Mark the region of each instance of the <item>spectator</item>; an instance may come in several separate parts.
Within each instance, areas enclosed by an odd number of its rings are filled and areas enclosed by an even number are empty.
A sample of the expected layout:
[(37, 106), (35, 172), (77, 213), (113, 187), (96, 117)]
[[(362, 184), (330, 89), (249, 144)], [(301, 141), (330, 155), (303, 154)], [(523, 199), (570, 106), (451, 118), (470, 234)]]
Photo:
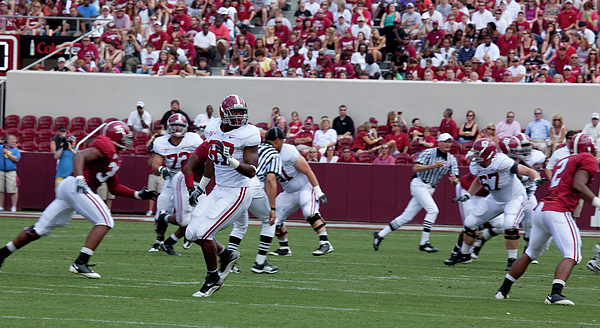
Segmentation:
[(394, 165), (396, 164), (396, 161), (394, 157), (390, 155), (389, 151), (390, 151), (389, 145), (385, 144), (381, 146), (381, 149), (377, 157), (373, 160), (373, 164)]
[(84, 59), (86, 54), (91, 55), (97, 67), (98, 66), (99, 58), (98, 48), (91, 42), (91, 38), (88, 36), (86, 36), (81, 39), (81, 43), (77, 42), (76, 43), (72, 42), (66, 42), (56, 46), (56, 49), (60, 49), (66, 47), (77, 48), (80, 50), (76, 53), (79, 59)]
[(319, 162), (318, 156), (318, 152), (316, 148), (314, 147), (310, 147), (308, 152), (307, 155), (307, 162)]
[(181, 35), (181, 44), (179, 45), (179, 49), (183, 50), (185, 55), (185, 56), (190, 63), (195, 63), (196, 61), (196, 51), (192, 41), (191, 43), (190, 40), (190, 34), (187, 32), (183, 32)]
[(355, 157), (351, 155), (351, 151), (349, 147), (347, 146), (346, 146), (342, 148), (342, 156), (338, 158), (337, 163), (356, 163), (356, 159)]
[[(478, 10), (472, 14), (471, 20), (475, 25), (475, 30), (480, 30), (486, 28), (488, 23), (493, 21), (494, 17), (491, 12), (486, 9), (486, 3), (482, 0), (478, 0)], [(476, 57), (480, 58), (483, 56), (478, 56)]]
[(558, 54), (554, 57), (550, 63), (551, 67), (554, 69), (557, 74), (563, 74), (564, 67), (569, 63), (571, 54), (575, 53), (574, 49), (572, 47), (566, 48), (568, 47), (563, 44), (561, 44), (558, 49)]
[(339, 138), (345, 137), (346, 138), (351, 138), (354, 134), (354, 125), (353, 121), (351, 117), (347, 116), (347, 107), (344, 105), (339, 105), (339, 116), (334, 119), (333, 124), (333, 129), (336, 131)]
[(478, 46), (476, 51), (475, 53), (475, 57), (479, 58), (483, 58), (483, 56), (487, 54), (490, 58), (492, 61), (496, 61), (500, 56), (500, 50), (497, 45), (493, 44), (491, 36), (487, 33), (483, 38), (483, 43), (482, 43)]
[(21, 156), (19, 149), (16, 146), (18, 142), (18, 138), (13, 135), (8, 135), (0, 147), (3, 153), (3, 159), (0, 163), (0, 187), (0, 211), (4, 211), (5, 192), (11, 195), (11, 212), (16, 212), (16, 207), (18, 199), (17, 168), (17, 164), (20, 160)]
[(338, 161), (339, 157), (335, 155), (335, 150), (333, 146), (328, 146), (326, 150), (325, 155), (320, 158), (319, 162), (322, 163), (335, 163)]
[(203, 132), (207, 125), (214, 120), (218, 120), (218, 117), (213, 116), (213, 111), (214, 113), (213, 106), (211, 105), (207, 105), (206, 109), (206, 113), (201, 113), (197, 115), (193, 123), (193, 125), (197, 127), (199, 130), (200, 134), (203, 134)]
[(420, 126), (420, 122), (419, 118), (413, 118), (411, 122), (412, 126), (408, 132), (408, 136), (409, 135), (411, 140), (416, 140), (416, 138), (423, 136), (423, 132), (424, 128)]
[(285, 118), (281, 113), (280, 109), (278, 107), (274, 107), (272, 110), (271, 116), (268, 123), (268, 128), (274, 127), (275, 126), (279, 127), (282, 131), (286, 131), (286, 122)]
[(321, 119), (320, 129), (316, 131), (314, 137), (313, 146), (323, 155), (327, 147), (336, 145), (337, 141), (337, 137), (336, 130), (331, 129), (331, 121), (326, 117)]
[[(362, 16), (358, 16), (355, 25), (352, 25), (351, 30), (352, 36), (358, 38), (359, 33), (362, 32), (367, 40), (371, 39), (372, 32), (371, 27), (367, 24), (365, 23), (366, 19)], [(379, 38), (379, 31), (377, 37)], [(373, 32), (375, 31), (374, 29)]]
[(159, 52), (154, 52), (154, 46), (151, 42), (147, 42), (145, 46), (145, 51), (142, 51), (140, 55), (141, 61), (142, 66), (136, 70), (136, 74), (150, 74), (153, 67), (157, 62), (159, 58)]
[(453, 111), (452, 109), (448, 108), (443, 112), (443, 117), (444, 117), (440, 125), (438, 134), (447, 133), (449, 133), (456, 141), (458, 134), (458, 130), (456, 124), (456, 122), (452, 119)]
[(131, 18), (127, 15), (126, 15), (124, 11), (125, 7), (124, 5), (119, 5), (117, 8), (114, 19), (114, 23), (119, 33), (123, 33), (127, 31), (131, 28)]
[(303, 129), (299, 131), (294, 141), (297, 149), (300, 151), (308, 149), (312, 146), (314, 138), (313, 120), (310, 116), (304, 121), (304, 125)]
[(591, 123), (586, 124), (583, 129), (582, 132), (588, 134), (593, 140), (597, 140), (600, 136), (600, 125), (598, 124), (600, 120), (600, 114), (596, 112), (592, 114)]
[(445, 34), (443, 30), (438, 28), (439, 26), (439, 22), (435, 19), (432, 23), (432, 30), (427, 34), (426, 39), (425, 48), (430, 48), (434, 51), (441, 47), (442, 42), (445, 38)]
[(515, 121), (515, 112), (509, 111), (506, 115), (506, 120), (499, 122), (496, 126), (496, 132), (499, 139), (503, 139), (509, 136), (516, 136), (521, 133), (521, 127), (519, 122)]
[(292, 123), (291, 121), (288, 125), (287, 136), (288, 137), (296, 137), (301, 130), (302, 126), (302, 122), (299, 121), (299, 116), (297, 111), (293, 111), (291, 114)]
[(361, 153), (369, 150), (370, 146), (376, 144), (379, 140), (376, 138), (372, 138), (368, 135), (373, 125), (369, 122), (365, 122), (362, 126), (358, 128), (356, 137), (354, 140), (352, 151), (356, 153), (357, 155)]
[(184, 115), (187, 120), (188, 124), (192, 122), (187, 114), (181, 110), (180, 111), (180, 106), (179, 101), (175, 99), (171, 101), (171, 105), (170, 103), (171, 108), (169, 111), (165, 112), (161, 120), (161, 128), (162, 130), (166, 130), (167, 124), (167, 122), (170, 116), (176, 114), (180, 114)]
[(196, 75), (205, 76), (211, 76), (212, 74), (212, 69), (210, 65), (208, 65), (208, 59), (204, 57), (200, 57), (198, 60), (198, 68), (196, 72)]
[(54, 157), (57, 161), (56, 173), (55, 178), (55, 188), (65, 178), (71, 175), (73, 170), (73, 158), (80, 151), (75, 149), (76, 143), (77, 141), (75, 136), (69, 136), (69, 137), (62, 139), (58, 149), (55, 153)]
[(215, 58), (216, 36), (213, 32), (210, 31), (209, 24), (206, 23), (202, 25), (202, 32), (196, 34), (194, 38), (194, 46), (196, 49), (199, 57), (203, 57), (207, 58), (207, 62), (209, 66), (213, 58)]
[(422, 152), (423, 150), (437, 146), (437, 139), (435, 136), (431, 135), (431, 129), (429, 126), (425, 126), (424, 128), (423, 126), (423, 135), (422, 137), (418, 137), (417, 142), (419, 145), (419, 149), (418, 153)]
[(50, 147), (52, 153), (55, 153), (62, 143), (62, 141), (67, 135), (67, 130), (65, 126), (59, 126), (58, 133), (52, 137)]
[(150, 113), (144, 110), (145, 105), (143, 101), (138, 101), (136, 105), (136, 110), (132, 111), (129, 116), (127, 122), (129, 128), (132, 133), (139, 132), (144, 132), (150, 135), (151, 133), (152, 119)]
[(381, 19), (380, 26), (382, 29), (389, 26), (393, 26), (394, 23), (397, 19), (399, 23), (400, 21), (401, 23), (401, 14), (396, 10), (397, 4), (394, 2), (392, 2), (388, 4), (387, 11), (383, 16)]
[(401, 26), (410, 37), (412, 39), (417, 39), (419, 35), (420, 29), (422, 24), (421, 19), (421, 15), (415, 11), (414, 4), (409, 2), (406, 6), (406, 11), (402, 14), (401, 19)]
[(576, 24), (578, 12), (573, 6), (573, 0), (566, 0), (563, 7), (562, 7), (558, 16), (556, 20), (557, 25), (561, 28), (561, 30), (567, 31), (573, 28), (577, 28)]
[(403, 125), (403, 121), (397, 120), (399, 121), (392, 122), (391, 127), (392, 132), (385, 137), (384, 142), (382, 146), (373, 148), (376, 150), (380, 148), (384, 145), (387, 145), (390, 153), (394, 155), (401, 152), (407, 154), (410, 141), (408, 135), (402, 131)]
[(495, 24), (496, 28), (497, 31), (501, 34), (505, 34), (508, 26), (508, 22), (504, 19), (502, 17), (503, 13), (501, 9), (497, 8), (494, 12), (494, 18), (491, 22)]
[(140, 56), (140, 52), (142, 51), (142, 47), (138, 40), (135, 37), (135, 33), (132, 29), (127, 32), (127, 37), (126, 41), (121, 44), (121, 49), (123, 52), (123, 59), (124, 71), (132, 72), (136, 70), (137, 66), (141, 63)]
[(543, 118), (543, 110), (537, 107), (534, 111), (535, 120), (529, 123), (526, 129), (525, 134), (529, 136), (531, 140), (532, 145), (539, 150), (545, 153), (548, 158), (549, 152), (548, 145), (550, 145), (551, 136), (550, 135), (550, 129), (552, 125), (551, 123)]
[(551, 142), (551, 151), (553, 154), (557, 147), (562, 144), (566, 144), (565, 138), (567, 130), (563, 123), (563, 118), (559, 113), (553, 116), (552, 128), (550, 128)]
[(106, 70), (113, 67), (120, 68), (122, 67), (122, 63), (123, 53), (120, 49), (117, 48), (117, 43), (114, 41), (110, 41), (107, 45), (106, 53), (104, 57), (104, 62), (99, 65), (100, 69)]
[(498, 146), (500, 141), (496, 133), (496, 128), (494, 124), (493, 123), (489, 123), (486, 127), (486, 128), (481, 131), (477, 136), (476, 140), (483, 138), (487, 138), (493, 140)]
[[(58, 6), (55, 5), (51, 6), (51, 15), (50, 15), (45, 19), (46, 23), (45, 28), (46, 35), (50, 37), (54, 35), (59, 36), (62, 31), (63, 26), (62, 25), (62, 19), (59, 19), (59, 11)], [(1, 3), (0, 2), (0, 7), (1, 7)]]
[(458, 140), (461, 145), (467, 141), (475, 141), (478, 131), (477, 125), (474, 121), (475, 115), (474, 111), (468, 110), (466, 114), (467, 122), (463, 123), (460, 128), (458, 134), (459, 136)]
[(165, 32), (162, 30), (162, 26), (160, 22), (161, 21), (154, 21), (153, 26), (153, 31), (155, 32), (148, 37), (148, 42), (150, 42), (154, 45), (155, 51), (165, 50), (169, 39), (169, 35)]
[(90, 5), (90, 0), (83, 0), (83, 3), (77, 7), (77, 10), (85, 16), (83, 17), (90, 18), (94, 18), (99, 15), (98, 14), (96, 6)]
[(524, 66), (520, 64), (520, 61), (519, 57), (514, 56), (512, 60), (512, 66), (508, 67), (507, 71), (511, 73), (512, 80), (513, 82), (517, 82), (524, 83), (525, 81), (526, 70)]
[(519, 40), (515, 34), (514, 36), (514, 31), (512, 27), (508, 27), (505, 34), (501, 36), (497, 39), (496, 44), (500, 51), (500, 56), (508, 56), (509, 50), (513, 50), (518, 51), (520, 45)]
[(458, 64), (461, 68), (462, 69), (465, 62), (470, 61), (474, 56), (476, 52), (476, 48), (472, 47), (472, 45), (471, 40), (467, 37), (466, 36), (463, 40), (462, 46), (458, 51), (456, 58), (456, 60)]
[(63, 72), (70, 72), (71, 70), (71, 69), (65, 66), (66, 59), (63, 57), (59, 57), (58, 59), (57, 66), (55, 66), (52, 70), (52, 71)]

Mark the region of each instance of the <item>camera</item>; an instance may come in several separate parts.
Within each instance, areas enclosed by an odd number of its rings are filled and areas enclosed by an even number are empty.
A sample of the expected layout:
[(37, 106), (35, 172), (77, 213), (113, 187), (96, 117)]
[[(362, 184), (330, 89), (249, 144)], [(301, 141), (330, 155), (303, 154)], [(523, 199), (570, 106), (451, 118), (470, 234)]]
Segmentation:
[(68, 141), (66, 137), (61, 137), (59, 143), (60, 147), (61, 147), (65, 150), (69, 149), (69, 146)]

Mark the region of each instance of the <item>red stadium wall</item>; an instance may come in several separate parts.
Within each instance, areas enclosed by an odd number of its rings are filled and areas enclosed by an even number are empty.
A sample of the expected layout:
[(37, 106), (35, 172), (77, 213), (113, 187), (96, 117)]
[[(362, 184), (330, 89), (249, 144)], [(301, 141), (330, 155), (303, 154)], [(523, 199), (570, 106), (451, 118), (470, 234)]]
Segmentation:
[[(321, 206), (321, 213), (326, 220), (383, 223), (387, 223), (402, 212), (410, 199), (409, 183), (413, 174), (411, 165), (397, 165), (393, 166), (365, 164), (313, 164), (311, 166), (328, 198), (328, 203)], [(54, 198), (54, 179), (56, 162), (50, 153), (23, 153), (18, 168), (20, 183), (19, 207), (23, 209), (43, 210)], [(439, 207), (440, 211), (436, 224), (461, 225), (457, 204), (450, 202), (455, 196), (454, 188), (445, 177), (437, 188), (434, 198)], [(149, 172), (146, 156), (124, 156), (122, 166), (118, 173), (121, 182), (125, 185), (138, 189), (146, 185)], [(146, 201), (126, 199), (117, 197), (113, 204), (113, 211), (125, 213), (143, 213), (147, 211), (148, 205)], [(592, 205), (586, 204), (578, 221), (579, 228), (586, 230), (600, 230), (595, 227), (590, 227), (590, 216), (594, 214)], [(548, 187), (547, 183), (537, 191), (538, 198), (543, 197)], [(422, 222), (424, 215), (423, 210), (416, 218), (415, 223)], [(596, 178), (591, 190), (598, 190), (600, 183)], [(296, 212), (291, 218), (301, 218), (301, 212)], [(462, 167), (460, 172), (464, 174), (468, 168)]]

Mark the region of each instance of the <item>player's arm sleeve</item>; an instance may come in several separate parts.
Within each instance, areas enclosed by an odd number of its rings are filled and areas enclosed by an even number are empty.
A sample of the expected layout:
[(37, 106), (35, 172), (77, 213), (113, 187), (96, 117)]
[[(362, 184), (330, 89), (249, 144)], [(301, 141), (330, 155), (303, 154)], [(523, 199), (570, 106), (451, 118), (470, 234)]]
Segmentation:
[(185, 178), (186, 186), (188, 189), (194, 186), (194, 168), (199, 165), (201, 165), (207, 161), (209, 144), (208, 142), (204, 142), (198, 147), (196, 149), (190, 158), (187, 162), (183, 170)]
[(135, 198), (135, 191), (125, 186), (120, 184), (119, 180), (118, 175), (115, 175), (107, 180), (107, 185), (109, 190), (112, 195), (130, 198)]
[(511, 166), (510, 171), (513, 174), (517, 174), (518, 172), (519, 164), (517, 162), (513, 162), (515, 163)]

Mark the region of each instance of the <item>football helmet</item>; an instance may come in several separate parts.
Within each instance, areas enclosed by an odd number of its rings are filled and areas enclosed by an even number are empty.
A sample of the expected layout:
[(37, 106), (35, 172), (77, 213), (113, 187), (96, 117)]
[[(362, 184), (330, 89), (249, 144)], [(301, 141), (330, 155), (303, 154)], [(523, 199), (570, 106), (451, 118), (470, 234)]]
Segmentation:
[(495, 156), (497, 152), (497, 148), (496, 143), (492, 140), (487, 138), (483, 138), (476, 141), (473, 145), (472, 149), (469, 152), (467, 156), (477, 161), (477, 163), (481, 163), (491, 159)]
[(531, 154), (532, 149), (532, 145), (530, 139), (527, 135), (523, 133), (519, 133), (516, 137), (520, 142), (521, 149), (520, 154), (524, 157), (526, 157)]
[(132, 147), (133, 143), (133, 138), (128, 126), (124, 122), (120, 121), (113, 121), (106, 124), (103, 129), (102, 132), (103, 135), (108, 137), (116, 145), (119, 150), (125, 150)]
[[(237, 95), (233, 94), (224, 98), (221, 102), (219, 109), (220, 116), (223, 123), (228, 125), (232, 127), (239, 127), (245, 125), (247, 125), (249, 117), (248, 114), (248, 108), (246, 103), (244, 99)], [(241, 113), (232, 114), (235, 110), (237, 112), (241, 111)]]
[(170, 135), (177, 137), (183, 137), (187, 131), (188, 124), (187, 120), (185, 116), (181, 114), (174, 114), (169, 117), (167, 124), (167, 130)]
[(569, 141), (568, 146), (572, 155), (577, 154), (588, 152), (595, 156), (596, 149), (595, 148), (595, 143), (593, 139), (588, 135), (584, 133), (578, 133)]
[(524, 157), (522, 154), (523, 150), (521, 144), (521, 140), (518, 138), (513, 136), (509, 136), (504, 138), (500, 142), (500, 148), (503, 153), (514, 159), (520, 159)]

